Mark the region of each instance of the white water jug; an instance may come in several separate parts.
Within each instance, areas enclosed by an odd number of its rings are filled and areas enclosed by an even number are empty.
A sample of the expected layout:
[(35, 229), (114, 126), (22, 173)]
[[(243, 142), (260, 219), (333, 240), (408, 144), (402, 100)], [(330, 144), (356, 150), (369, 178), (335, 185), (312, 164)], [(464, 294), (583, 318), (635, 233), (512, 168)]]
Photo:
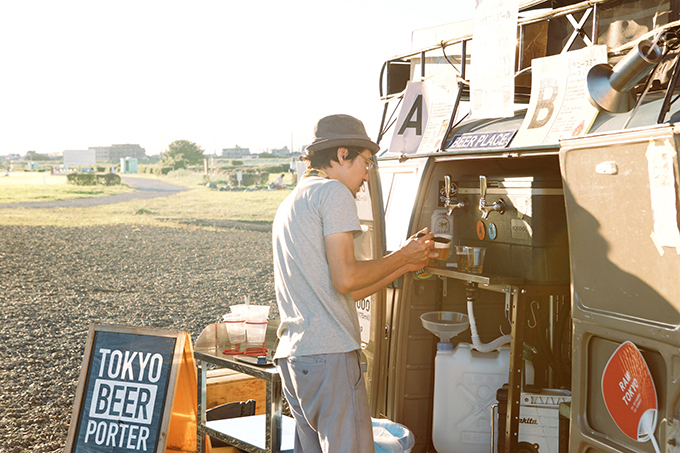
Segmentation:
[(510, 355), (510, 350), (507, 346), (489, 353), (482, 353), (474, 349), (471, 344), (459, 343), (455, 349), (450, 342), (437, 344), (438, 350), (435, 359), (435, 372), (433, 414), (433, 444), (438, 453), (488, 453), (491, 445), (491, 424), (490, 413), (491, 407), (496, 401), (496, 391), (508, 382)]

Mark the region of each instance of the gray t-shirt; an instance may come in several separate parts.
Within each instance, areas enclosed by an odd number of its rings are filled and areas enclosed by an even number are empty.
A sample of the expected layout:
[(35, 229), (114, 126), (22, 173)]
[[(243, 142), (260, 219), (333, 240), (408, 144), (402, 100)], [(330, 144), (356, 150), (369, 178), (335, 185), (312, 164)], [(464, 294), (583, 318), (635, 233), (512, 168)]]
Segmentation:
[(349, 352), (360, 348), (360, 330), (354, 301), (351, 294), (342, 295), (332, 286), (325, 247), (324, 237), (330, 234), (342, 232), (351, 232), (355, 235), (361, 231), (354, 198), (348, 188), (341, 182), (311, 175), (302, 179), (293, 191), (279, 206), (272, 226), (275, 284), (275, 289), (281, 320), (277, 334), (280, 339), (275, 358), (320, 354)]

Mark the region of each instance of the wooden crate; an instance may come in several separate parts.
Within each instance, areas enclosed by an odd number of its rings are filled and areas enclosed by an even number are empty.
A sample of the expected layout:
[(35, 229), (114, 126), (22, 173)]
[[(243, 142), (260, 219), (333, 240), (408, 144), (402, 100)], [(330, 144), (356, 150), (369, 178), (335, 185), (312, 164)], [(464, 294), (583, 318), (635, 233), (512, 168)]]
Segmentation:
[(266, 414), (266, 384), (265, 380), (227, 369), (207, 370), (206, 383), (206, 409), (227, 403), (252, 399), (256, 400), (256, 414)]

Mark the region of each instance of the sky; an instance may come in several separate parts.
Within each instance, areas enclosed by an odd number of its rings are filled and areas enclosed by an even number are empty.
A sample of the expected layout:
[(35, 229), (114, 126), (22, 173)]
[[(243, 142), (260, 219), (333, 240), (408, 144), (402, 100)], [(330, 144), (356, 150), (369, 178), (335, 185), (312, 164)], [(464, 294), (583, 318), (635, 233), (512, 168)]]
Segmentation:
[(376, 140), (382, 112), (379, 91), (380, 68), (385, 60), (411, 50), (411, 31), (451, 23), (472, 16), (472, 0), (443, 0), (245, 1), (221, 0), (190, 1), (120, 0), (114, 1), (26, 0), (0, 2), (0, 155), (33, 151), (43, 154), (128, 143), (141, 145), (150, 156), (163, 151), (173, 140), (184, 139), (196, 143), (209, 154), (238, 145), (256, 153), (286, 146), (295, 151), (312, 140), (314, 123), (328, 114), (345, 113), (362, 119), (370, 137)]

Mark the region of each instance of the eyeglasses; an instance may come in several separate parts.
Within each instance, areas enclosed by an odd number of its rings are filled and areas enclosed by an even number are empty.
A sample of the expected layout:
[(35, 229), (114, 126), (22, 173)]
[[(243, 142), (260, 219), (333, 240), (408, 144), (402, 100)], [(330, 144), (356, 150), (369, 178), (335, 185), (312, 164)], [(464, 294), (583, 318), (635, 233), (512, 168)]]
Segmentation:
[(357, 154), (361, 157), (366, 161), (366, 171), (369, 172), (374, 166), (374, 161), (365, 157), (364, 155), (360, 153), (361, 154)]

